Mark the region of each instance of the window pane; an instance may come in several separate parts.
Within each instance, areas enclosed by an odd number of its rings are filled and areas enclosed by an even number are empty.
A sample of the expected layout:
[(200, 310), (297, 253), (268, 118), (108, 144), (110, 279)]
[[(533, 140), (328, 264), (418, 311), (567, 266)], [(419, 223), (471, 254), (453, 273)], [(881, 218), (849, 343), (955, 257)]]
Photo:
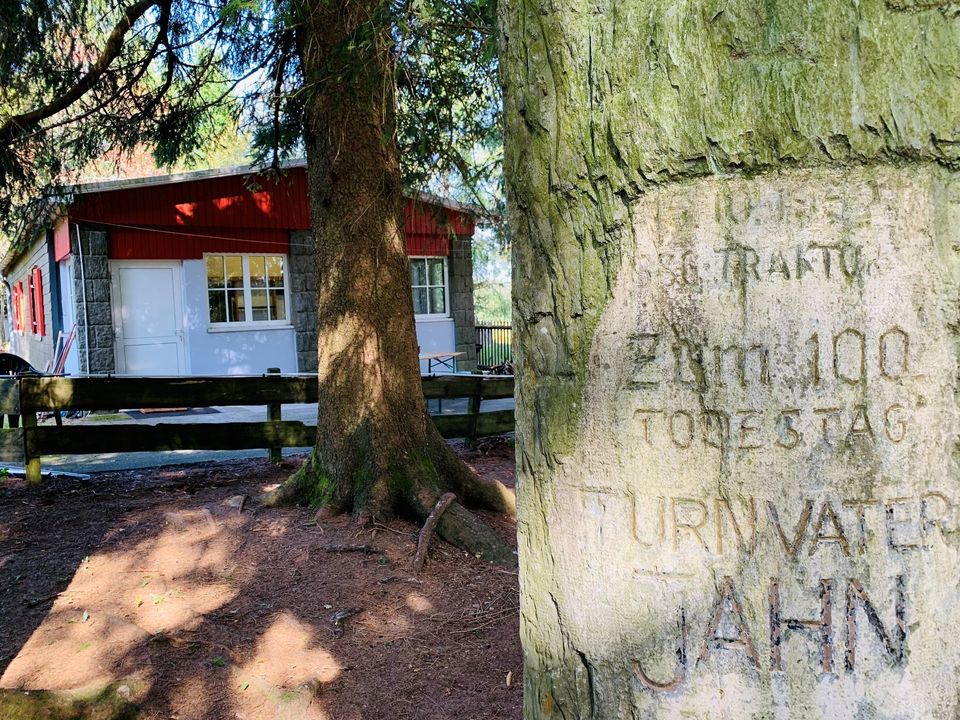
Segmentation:
[(245, 306), (243, 290), (227, 290), (228, 318), (228, 322), (242, 322), (246, 320), (244, 310)]
[(410, 261), (411, 285), (415, 286), (422, 285), (426, 285), (426, 267), (425, 260), (421, 259), (414, 259)]
[(431, 259), (429, 262), (429, 285), (433, 286), (444, 285), (444, 263), (443, 259)]
[(266, 287), (265, 257), (260, 256), (251, 256), (249, 259), (250, 277), (251, 287)]
[(286, 319), (285, 310), (285, 305), (284, 290), (269, 290), (270, 304), (270, 319), (275, 320), (282, 320)]
[(430, 288), (430, 313), (446, 313), (445, 302), (445, 291), (443, 287), (438, 287), (434, 288)]
[(211, 255), (206, 257), (206, 268), (209, 288), (224, 288), (224, 276), (223, 257), (218, 255)]
[(267, 290), (251, 290), (251, 309), (253, 321), (264, 321), (269, 320), (267, 302)]
[(414, 314), (426, 314), (429, 312), (427, 306), (427, 289), (421, 287), (421, 288), (412, 288), (413, 297)]
[(209, 301), (210, 323), (226, 322), (226, 303), (224, 291), (210, 291), (208, 294)]
[(269, 280), (269, 286), (272, 288), (283, 288), (283, 258), (279, 256), (269, 256), (267, 259), (267, 268)]
[(243, 281), (242, 258), (238, 256), (228, 256), (225, 258), (226, 270), (226, 283), (228, 288), (243, 288)]

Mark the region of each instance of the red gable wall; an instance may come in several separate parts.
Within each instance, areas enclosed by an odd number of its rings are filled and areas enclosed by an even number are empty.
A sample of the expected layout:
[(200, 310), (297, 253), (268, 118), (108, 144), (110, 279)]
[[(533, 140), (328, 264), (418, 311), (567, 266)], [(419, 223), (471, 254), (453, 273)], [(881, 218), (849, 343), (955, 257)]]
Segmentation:
[(54, 244), (55, 260), (59, 261), (66, 257), (70, 254), (70, 225), (67, 218), (61, 218), (57, 223), (54, 229)]
[[(310, 229), (305, 169), (293, 168), (278, 180), (258, 180), (260, 188), (252, 192), (246, 188), (244, 176), (239, 175), (102, 191), (81, 195), (68, 213), (72, 222), (104, 225), (109, 229), (110, 257), (114, 259), (198, 259), (204, 252), (263, 253), (286, 253), (289, 248), (289, 231)], [(404, 209), (404, 229), (409, 255), (450, 255), (450, 234), (472, 235), (474, 227), (472, 218), (467, 214), (407, 199)], [(59, 242), (56, 248), (57, 260), (63, 256)], [(64, 248), (69, 251), (68, 238)]]

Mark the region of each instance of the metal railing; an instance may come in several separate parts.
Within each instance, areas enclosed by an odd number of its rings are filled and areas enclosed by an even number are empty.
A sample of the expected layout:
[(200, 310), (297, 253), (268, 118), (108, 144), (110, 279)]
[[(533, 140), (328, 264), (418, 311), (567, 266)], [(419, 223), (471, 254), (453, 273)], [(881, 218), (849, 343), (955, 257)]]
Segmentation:
[(486, 370), (512, 362), (512, 329), (511, 325), (479, 324), (475, 326), (478, 360), (478, 367), (482, 370)]

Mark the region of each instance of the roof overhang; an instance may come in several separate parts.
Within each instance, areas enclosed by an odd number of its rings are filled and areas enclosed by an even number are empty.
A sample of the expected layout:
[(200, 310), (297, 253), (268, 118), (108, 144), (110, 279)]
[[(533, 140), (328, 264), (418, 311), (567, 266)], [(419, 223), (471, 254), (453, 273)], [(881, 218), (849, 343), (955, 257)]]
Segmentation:
[[(263, 172), (266, 168), (250, 165), (239, 165), (227, 167), (192, 171), (169, 174), (80, 183), (73, 186), (69, 191), (74, 195), (80, 195), (135, 188), (166, 185), (178, 183), (243, 175), (255, 175)], [(440, 196), (424, 192), (404, 193), (409, 197), (427, 204), (436, 205), (455, 212), (459, 212), (476, 217), (482, 214), (478, 209)], [(281, 163), (280, 170), (303, 168), (307, 166), (306, 158), (300, 157)]]
[[(63, 209), (70, 206), (77, 196), (136, 188), (142, 188), (236, 176), (255, 175), (266, 169), (253, 165), (238, 165), (219, 168), (207, 169), (167, 174), (78, 183), (64, 188), (60, 196), (51, 200), (46, 219), (52, 225), (63, 213)], [(475, 219), (484, 215), (480, 209), (426, 192), (404, 193), (409, 198), (431, 205), (438, 206), (450, 211), (465, 214)], [(34, 243), (39, 232), (36, 225), (27, 230), (21, 238), (14, 239), (6, 253), (0, 259), (0, 273), (4, 274)], [(293, 158), (280, 164), (281, 170), (307, 168), (306, 158)], [(30, 236), (34, 239), (28, 242), (24, 236)]]

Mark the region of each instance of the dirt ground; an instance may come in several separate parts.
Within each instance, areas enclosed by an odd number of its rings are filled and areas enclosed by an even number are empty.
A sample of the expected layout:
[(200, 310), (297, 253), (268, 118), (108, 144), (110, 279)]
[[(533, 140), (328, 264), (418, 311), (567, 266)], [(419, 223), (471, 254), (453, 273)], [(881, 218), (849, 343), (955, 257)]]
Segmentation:
[[(515, 572), (489, 566), (436, 539), (420, 579), (411, 579), (408, 567), (415, 548), (417, 527), (398, 520), (361, 531), (348, 517), (316, 521), (310, 509), (258, 509), (254, 498), (289, 474), (297, 463), (275, 467), (261, 459), (94, 475), (89, 481), (53, 480), (36, 490), (7, 479), (0, 488), (0, 687), (96, 691), (111, 683), (141, 707), (141, 719), (363, 720), (519, 718), (521, 698), (521, 656), (518, 637), (518, 580)], [(501, 442), (478, 452), (457, 449), (483, 475), (513, 485), (513, 453)], [(499, 515), (483, 515), (513, 544), (514, 523)], [(331, 550), (342, 545), (369, 545), (369, 552)], [(241, 511), (238, 495), (248, 498)]]

